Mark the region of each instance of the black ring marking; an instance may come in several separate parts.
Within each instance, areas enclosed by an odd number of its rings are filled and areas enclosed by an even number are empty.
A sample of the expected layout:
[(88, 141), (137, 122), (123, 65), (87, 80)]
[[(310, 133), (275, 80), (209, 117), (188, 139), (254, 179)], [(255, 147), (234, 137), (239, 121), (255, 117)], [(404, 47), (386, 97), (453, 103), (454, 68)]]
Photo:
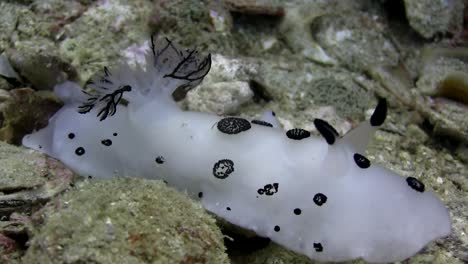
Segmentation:
[(159, 164), (163, 164), (165, 161), (164, 157), (162, 156), (157, 156), (155, 160), (157, 164), (158, 163)]
[(234, 173), (234, 163), (232, 160), (226, 159), (222, 159), (215, 163), (214, 167), (213, 168), (213, 174), (216, 178), (220, 179), (224, 179), (228, 177), (233, 171)]
[(273, 127), (274, 126), (270, 123), (262, 120), (252, 120), (251, 123), (255, 124), (269, 127)]
[(250, 122), (245, 119), (241, 118), (233, 117), (228, 117), (220, 120), (217, 124), (217, 126), (218, 130), (224, 133), (229, 134), (237, 134), (244, 131), (248, 130), (252, 127), (251, 126)]
[(75, 134), (73, 133), (69, 133), (68, 136), (69, 139), (74, 139), (75, 138)]
[(407, 184), (413, 189), (419, 192), (424, 192), (425, 190), (425, 185), (421, 182), (420, 181), (413, 177), (407, 177), (406, 180)]
[(326, 197), (325, 195), (321, 193), (317, 193), (316, 195), (315, 193), (313, 200), (316, 205), (321, 206), (325, 203), (326, 203), (327, 199), (327, 195)]
[(380, 99), (370, 119), (370, 124), (373, 126), (379, 126), (383, 124), (386, 118), (387, 114), (387, 102), (385, 98), (381, 99)]
[(287, 137), (294, 140), (302, 140), (302, 139), (310, 137), (310, 132), (306, 130), (298, 128), (293, 128), (295, 129), (291, 129), (286, 132)]
[(358, 153), (355, 153), (353, 156), (355, 162), (360, 168), (365, 169), (370, 167), (370, 161), (364, 156)]
[(279, 232), (280, 230), (280, 228), (277, 224), (274, 228), (275, 233), (276, 232)]
[(336, 137), (339, 136), (339, 135), (335, 128), (332, 126), (327, 122), (321, 119), (315, 119), (314, 122), (314, 124), (316, 128), (325, 139), (329, 145), (332, 145), (335, 141)]
[(85, 149), (83, 147), (79, 147), (75, 150), (75, 154), (79, 156), (83, 155), (84, 153), (85, 155)]
[(108, 139), (105, 139), (101, 141), (102, 144), (106, 146), (111, 146), (112, 144), (112, 140)]
[(295, 215), (300, 215), (301, 213), (302, 212), (300, 208), (295, 208), (293, 212), (294, 212)]
[(199, 198), (202, 198), (203, 196), (203, 192), (199, 192), (198, 195)]

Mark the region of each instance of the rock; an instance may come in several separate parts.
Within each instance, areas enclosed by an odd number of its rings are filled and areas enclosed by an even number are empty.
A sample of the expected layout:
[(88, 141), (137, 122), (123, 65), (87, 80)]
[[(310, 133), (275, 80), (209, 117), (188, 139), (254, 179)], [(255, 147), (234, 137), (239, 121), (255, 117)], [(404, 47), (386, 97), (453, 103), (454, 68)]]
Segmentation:
[(447, 33), (445, 32), (457, 33), (462, 30), (463, 22), (463, 16), (464, 4), (462, 0), (404, 0), (404, 3), (406, 12), (406, 16), (412, 28), (425, 38), (431, 38), (437, 33)]
[(191, 200), (185, 195), (167, 187), (163, 182), (141, 179), (116, 178), (111, 180), (94, 181), (86, 181), (78, 183), (75, 188), (49, 204), (34, 221), (35, 227), (30, 245), (23, 260), (26, 263), (76, 263), (83, 262), (102, 263), (229, 263), (223, 243), (223, 237), (213, 218), (207, 214), (200, 204)]
[(185, 101), (189, 109), (195, 109), (198, 111), (215, 113), (220, 115), (239, 114), (240, 107), (247, 102), (253, 99), (254, 94), (248, 82), (238, 81), (231, 82), (219, 82), (209, 85), (203, 85), (189, 92)]
[(29, 88), (13, 89), (9, 92), (7, 97), (3, 100), (0, 99), (0, 140), (15, 144), (20, 144), (22, 137), (26, 134), (31, 133), (34, 129), (38, 129), (46, 126), (49, 118), (54, 113), (61, 107), (61, 102), (49, 92), (44, 91), (40, 92), (36, 92)]
[(8, 219), (13, 212), (19, 212), (29, 214), (34, 211), (34, 208), (47, 201), (59, 193), (68, 188), (73, 179), (73, 173), (56, 160), (48, 157), (40, 153), (11, 145), (0, 141), (0, 217)]
[(7, 78), (10, 78), (18, 80), (20, 79), (19, 75), (16, 72), (11, 65), (11, 64), (9, 61), (9, 60), (5, 54), (0, 54), (0, 76)]
[(0, 141), (0, 263), (20, 263), (20, 257), (24, 254), (24, 250), (31, 231), (30, 226), (30, 215), (34, 213), (53, 197), (64, 191), (71, 185), (74, 178), (74, 174), (57, 161), (37, 152), (14, 146)]
[(172, 1), (158, 0), (154, 2), (149, 18), (149, 25), (153, 33), (164, 35), (184, 47), (195, 47), (206, 52), (221, 52), (224, 54), (234, 54), (235, 47), (232, 41), (232, 20), (231, 16), (224, 6), (222, 1), (198, 0), (176, 0)]
[[(14, 68), (19, 72), (19, 74), (37, 90), (53, 90), (54, 86), (68, 80), (76, 80), (77, 74), (73, 66), (56, 56), (46, 52), (36, 53), (36, 51), (27, 51), (23, 50), (22, 52), (13, 51), (9, 52), (9, 59)], [(37, 66), (41, 64), (41, 68)]]
[(453, 49), (449, 51), (448, 49), (433, 49), (426, 49), (422, 57), (422, 67), (420, 75), (416, 83), (416, 90), (413, 90), (414, 106), (432, 125), (434, 134), (441, 136), (447, 136), (466, 143), (468, 142), (468, 121), (466, 117), (468, 110), (466, 102), (468, 102), (468, 65), (465, 61), (467, 54), (467, 49), (463, 48)]
[[(463, 76), (467, 75), (468, 71), (468, 49), (464, 48), (453, 48), (449, 50), (446, 48), (426, 48), (421, 55), (421, 64), (419, 77), (416, 83), (416, 87), (423, 94), (433, 96), (446, 89), (440, 86), (446, 79), (450, 79), (448, 81), (459, 78), (459, 84), (463, 86), (465, 81)], [(468, 89), (463, 93), (468, 95)], [(450, 91), (445, 91), (446, 93), (450, 94)], [(454, 75), (459, 75), (459, 77), (453, 76)]]
[(296, 53), (301, 55), (310, 60), (326, 65), (336, 65), (337, 61), (326, 52), (313, 38), (310, 31), (311, 24), (314, 19), (324, 14), (326, 9), (326, 4), (318, 2), (312, 2), (304, 6), (290, 7), (286, 9), (286, 14), (280, 26), (280, 32), (290, 48)]
[(379, 65), (392, 66), (397, 65), (399, 58), (399, 54), (393, 42), (385, 37), (383, 28), (376, 19), (365, 13), (349, 14), (345, 13), (332, 13), (321, 16), (315, 19), (312, 24), (312, 34), (318, 43), (326, 52), (339, 61), (343, 65), (354, 70), (365, 70)]

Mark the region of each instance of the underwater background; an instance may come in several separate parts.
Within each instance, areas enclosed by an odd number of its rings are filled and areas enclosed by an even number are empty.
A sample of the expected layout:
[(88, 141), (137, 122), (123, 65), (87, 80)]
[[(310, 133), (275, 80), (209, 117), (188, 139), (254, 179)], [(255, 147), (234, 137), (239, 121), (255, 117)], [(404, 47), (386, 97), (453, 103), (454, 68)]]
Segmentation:
[(46, 125), (49, 117), (63, 105), (53, 94), (52, 87), (68, 79), (83, 84), (106, 66), (112, 67), (123, 60), (135, 64), (143, 61), (150, 35), (165, 36), (185, 47), (195, 47), (203, 53), (211, 53), (213, 62), (211, 70), (199, 87), (189, 92), (173, 94), (184, 109), (218, 114), (257, 118), (267, 109), (274, 110), (284, 128), (302, 127), (319, 136), (312, 121), (315, 117), (327, 120), (342, 135), (370, 116), (379, 97), (386, 97), (389, 103), (388, 117), (382, 128), (378, 130), (366, 155), (371, 161), (385, 166), (403, 176), (418, 177), (447, 204), (452, 218), (452, 234), (433, 242), (421, 252), (402, 263), (468, 263), (468, 13), (466, 0), (360, 0), (354, 1), (312, 0), (271, 1), (261, 0), (98, 0), (13, 0), (0, 2), (0, 263), (276, 263), (315, 263), (247, 230), (241, 230), (208, 213), (196, 202), (158, 181), (118, 178), (113, 180), (101, 181), (79, 177), (55, 160), (20, 146), (23, 136)]

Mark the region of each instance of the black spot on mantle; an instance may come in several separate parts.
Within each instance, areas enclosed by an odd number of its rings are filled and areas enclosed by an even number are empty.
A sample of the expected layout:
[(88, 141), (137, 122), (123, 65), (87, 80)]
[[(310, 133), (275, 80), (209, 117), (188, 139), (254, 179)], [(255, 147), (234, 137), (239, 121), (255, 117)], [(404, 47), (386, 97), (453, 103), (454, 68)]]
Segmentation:
[(321, 243), (313, 243), (313, 246), (316, 252), (321, 252), (323, 251), (323, 247)]
[(327, 199), (327, 195), (326, 197), (325, 195), (321, 193), (316, 193), (313, 199), (313, 200), (316, 205), (321, 206), (326, 203)]
[(269, 127), (273, 127), (274, 126), (270, 123), (262, 120), (257, 120), (255, 119), (250, 122), (253, 124), (255, 124)]
[(257, 190), (257, 193), (261, 195), (266, 194), (264, 195), (271, 196), (278, 192), (279, 188), (279, 183), (274, 183), (272, 184), (268, 184), (264, 186), (264, 187)]
[(106, 146), (111, 146), (112, 144), (112, 140), (108, 139), (105, 139), (101, 141), (102, 144)]
[(369, 168), (370, 166), (370, 161), (364, 156), (358, 153), (355, 153), (353, 156), (355, 162), (357, 166), (363, 169)]
[(420, 181), (413, 177), (407, 177), (406, 180), (407, 184), (413, 189), (419, 192), (424, 192), (425, 190), (425, 185), (421, 182)]
[(157, 156), (155, 160), (157, 164), (158, 163), (159, 164), (163, 164), (165, 161), (164, 157), (162, 156)]
[(227, 134), (237, 134), (241, 132), (249, 130), (251, 126), (250, 122), (245, 119), (236, 117), (227, 117), (222, 119), (217, 123), (217, 127), (220, 132)]
[(75, 150), (75, 154), (79, 156), (81, 156), (85, 154), (85, 149), (83, 147), (79, 147)]
[(233, 171), (234, 173), (234, 162), (231, 160), (227, 159), (223, 159), (218, 161), (214, 164), (213, 170), (213, 174), (216, 178), (221, 179), (226, 179)]
[(286, 132), (287, 137), (294, 140), (302, 140), (302, 139), (310, 137), (310, 132), (306, 130), (298, 128), (293, 128), (295, 129), (291, 129)]

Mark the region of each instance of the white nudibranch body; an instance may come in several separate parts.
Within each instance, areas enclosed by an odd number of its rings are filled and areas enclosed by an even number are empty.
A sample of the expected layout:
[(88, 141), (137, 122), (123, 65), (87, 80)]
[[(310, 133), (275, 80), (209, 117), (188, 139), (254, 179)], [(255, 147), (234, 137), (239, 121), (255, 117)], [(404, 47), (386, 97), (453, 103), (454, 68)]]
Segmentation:
[(168, 40), (160, 40), (155, 46), (153, 39), (146, 60), (146, 69), (132, 69), (125, 65), (112, 72), (105, 68), (104, 74), (87, 83), (94, 93), (84, 93), (76, 83), (66, 82), (58, 86), (54, 92), (66, 103), (50, 120), (47, 127), (24, 137), (23, 144), (57, 158), (79, 174), (96, 178), (108, 178), (116, 176), (131, 176), (165, 180), (170, 185), (189, 194), (200, 201), (206, 209), (234, 224), (249, 229), (286, 247), (320, 261), (342, 261), (360, 258), (370, 262), (389, 262), (403, 260), (413, 255), (431, 241), (450, 233), (451, 223), (447, 209), (438, 198), (414, 177), (404, 178), (385, 168), (373, 164), (363, 155), (369, 138), (384, 121), (387, 109), (385, 100), (381, 100), (371, 118), (341, 138), (329, 124), (317, 118), (314, 124), (323, 137), (312, 137), (308, 131), (300, 129), (281, 130), (273, 112), (267, 112), (259, 121), (233, 117), (220, 117), (212, 114), (181, 111), (171, 96), (176, 88), (191, 89), (200, 83), (211, 67), (211, 56), (202, 57), (194, 50), (182, 50)]

